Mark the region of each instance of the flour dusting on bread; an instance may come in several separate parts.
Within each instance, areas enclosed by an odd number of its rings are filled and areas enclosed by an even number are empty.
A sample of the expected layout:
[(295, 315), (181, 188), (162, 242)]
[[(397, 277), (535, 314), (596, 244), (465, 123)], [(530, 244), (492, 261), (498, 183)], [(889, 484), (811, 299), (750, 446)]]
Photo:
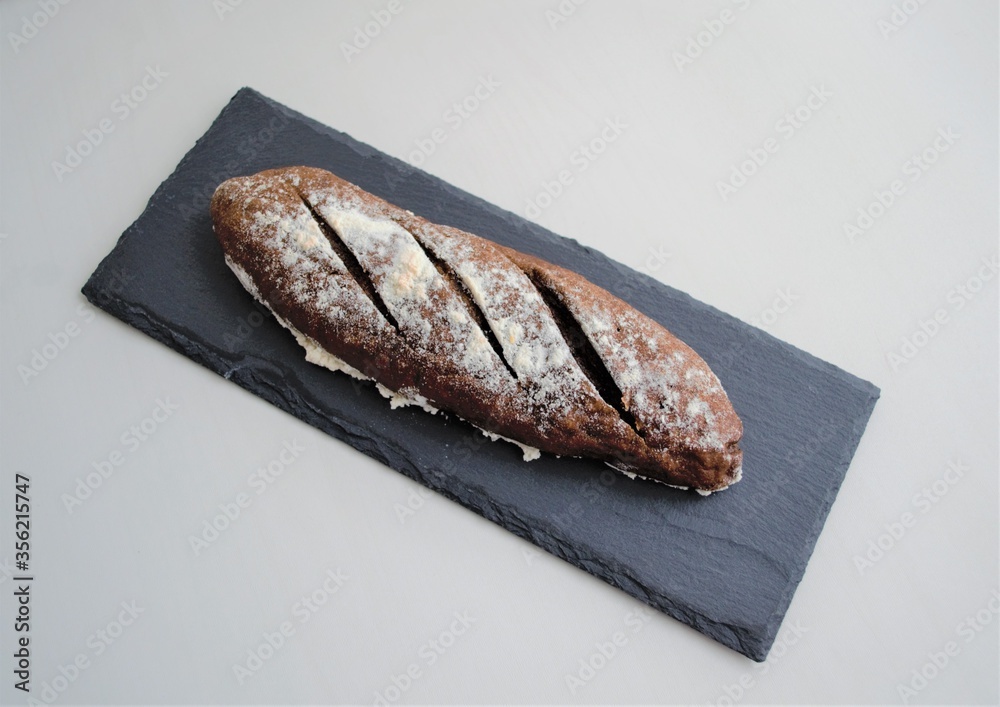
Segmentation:
[(295, 166), (229, 180), (218, 187), (212, 201), (213, 222), (228, 264), (242, 284), (292, 333), (312, 363), (374, 383), (392, 406), (417, 405), (431, 412), (445, 411), (471, 423), (493, 439), (506, 439), (521, 447), (527, 460), (543, 452), (600, 459), (625, 473), (707, 493), (735, 484), (742, 472), (741, 424), (717, 377), (696, 353), (659, 324), (578, 274), (453, 227), (431, 223), (323, 170)]

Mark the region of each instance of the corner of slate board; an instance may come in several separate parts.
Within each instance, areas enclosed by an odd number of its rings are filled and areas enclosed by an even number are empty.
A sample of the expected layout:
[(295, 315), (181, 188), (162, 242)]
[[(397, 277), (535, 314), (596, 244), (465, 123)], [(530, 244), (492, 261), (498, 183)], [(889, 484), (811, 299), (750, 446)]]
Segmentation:
[[(151, 198), (144, 212), (125, 232), (82, 289), (91, 303), (290, 413), (714, 639), (760, 662), (766, 658), (878, 397), (877, 387), (574, 241), (563, 238), (279, 104), (248, 88), (241, 89)], [(544, 457), (526, 465), (513, 445), (490, 443), (463, 422), (410, 408), (393, 411), (373, 387), (308, 364), (292, 338), (270, 316), (244, 336), (233, 336), (241, 320), (261, 310), (226, 268), (211, 227), (207, 204), (216, 186), (229, 177), (292, 164), (322, 167), (430, 220), (456, 226), (580, 272), (660, 322), (699, 352), (717, 373), (744, 423), (744, 480), (706, 499), (643, 480), (632, 481), (594, 461)]]

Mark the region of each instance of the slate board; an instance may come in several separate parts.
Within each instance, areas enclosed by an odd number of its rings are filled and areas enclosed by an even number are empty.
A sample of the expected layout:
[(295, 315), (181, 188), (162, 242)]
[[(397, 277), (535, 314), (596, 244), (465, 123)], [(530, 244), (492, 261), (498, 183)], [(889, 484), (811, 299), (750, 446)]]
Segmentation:
[[(244, 87), (151, 198), (144, 212), (125, 232), (82, 289), (97, 306), (290, 413), (718, 641), (760, 662), (766, 658), (878, 397), (878, 388), (569, 239), (562, 238)], [(597, 462), (547, 456), (528, 465), (513, 444), (491, 443), (463, 422), (412, 408), (393, 410), (373, 386), (307, 363), (293, 338), (253, 302), (224, 264), (222, 251), (212, 233), (208, 204), (215, 187), (226, 178), (286, 165), (323, 167), (396, 204), (436, 222), (452, 225), (573, 269), (655, 318), (701, 354), (721, 379), (745, 425), (743, 482), (708, 498), (620, 475)]]

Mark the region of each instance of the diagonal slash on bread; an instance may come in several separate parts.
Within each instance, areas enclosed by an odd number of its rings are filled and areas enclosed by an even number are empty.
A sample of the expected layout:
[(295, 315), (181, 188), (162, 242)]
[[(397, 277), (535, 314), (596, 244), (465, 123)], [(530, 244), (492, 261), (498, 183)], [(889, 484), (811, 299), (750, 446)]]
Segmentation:
[(442, 410), (467, 420), (493, 438), (502, 437), (521, 446), (528, 460), (541, 452), (598, 459), (625, 473), (704, 493), (721, 490), (741, 479), (741, 424), (720, 382), (705, 362), (690, 348), (657, 323), (576, 273), (457, 229), (431, 223), (321, 169), (292, 166), (228, 180), (216, 189), (211, 206), (214, 229), (229, 265), (244, 286), (292, 332), (313, 363), (373, 381), (394, 406), (418, 403), (433, 412)]

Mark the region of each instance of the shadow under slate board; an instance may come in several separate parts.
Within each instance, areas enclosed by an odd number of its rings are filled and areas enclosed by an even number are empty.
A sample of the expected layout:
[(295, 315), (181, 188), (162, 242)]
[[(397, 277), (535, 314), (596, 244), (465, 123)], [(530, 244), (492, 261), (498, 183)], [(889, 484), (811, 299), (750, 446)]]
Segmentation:
[[(765, 660), (879, 395), (878, 388), (576, 242), (554, 234), (245, 88), (239, 91), (151, 199), (82, 289), (95, 305), (288, 412), (754, 660)], [(430, 221), (452, 225), (575, 270), (654, 318), (699, 352), (721, 379), (745, 425), (743, 481), (710, 498), (623, 476), (598, 462), (545, 455), (529, 464), (512, 444), (490, 442), (462, 421), (412, 408), (393, 410), (373, 386), (310, 364), (289, 333), (260, 310), (225, 265), (211, 226), (208, 203), (215, 186), (230, 177), (288, 165), (320, 166)], [(259, 327), (240, 325), (250, 316)]]

